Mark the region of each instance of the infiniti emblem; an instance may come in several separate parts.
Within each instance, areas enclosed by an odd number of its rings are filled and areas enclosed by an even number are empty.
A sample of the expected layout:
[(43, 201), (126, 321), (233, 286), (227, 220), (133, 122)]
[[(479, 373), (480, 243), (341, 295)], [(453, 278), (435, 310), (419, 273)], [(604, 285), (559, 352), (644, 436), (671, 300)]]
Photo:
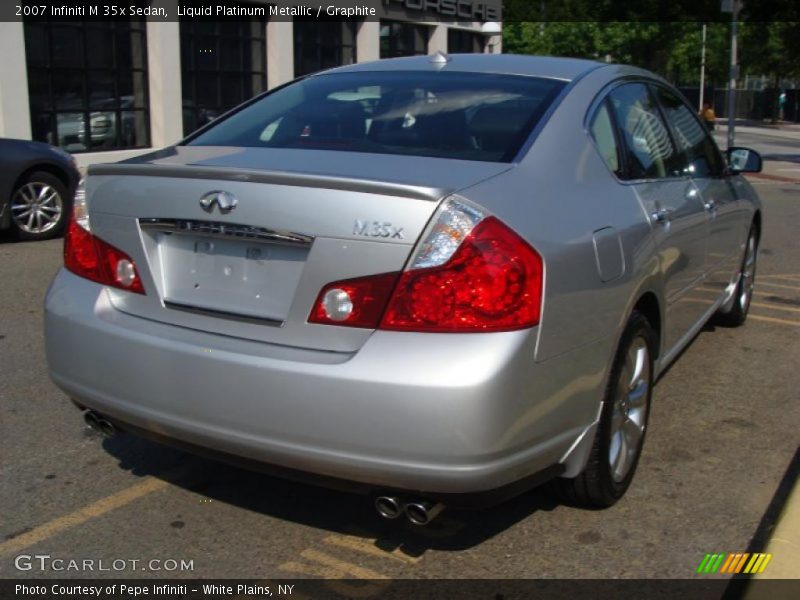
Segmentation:
[(228, 213), (235, 209), (238, 203), (237, 198), (231, 193), (223, 191), (211, 191), (202, 196), (199, 202), (201, 207), (208, 212), (212, 212), (215, 204), (216, 204), (222, 214)]

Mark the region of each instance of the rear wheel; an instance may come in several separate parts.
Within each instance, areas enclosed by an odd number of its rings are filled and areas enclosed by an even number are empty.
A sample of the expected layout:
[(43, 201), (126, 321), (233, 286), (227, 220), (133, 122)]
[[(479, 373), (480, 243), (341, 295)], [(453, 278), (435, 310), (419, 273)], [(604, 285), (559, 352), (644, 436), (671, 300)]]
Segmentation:
[(626, 326), (614, 362), (602, 408), (601, 417), (587, 464), (583, 472), (573, 479), (559, 479), (555, 481), (556, 490), (568, 503), (594, 508), (610, 507), (623, 496), (632, 481), (642, 449), (649, 415), (653, 383), (653, 349), (655, 345), (655, 335), (649, 322), (641, 313), (633, 312)]
[(729, 310), (722, 312), (718, 312), (715, 318), (717, 322), (723, 325), (734, 327), (742, 325), (746, 320), (752, 297), (755, 279), (758, 242), (758, 235), (755, 227), (751, 227), (747, 241), (745, 251), (736, 289), (734, 295), (734, 300)]
[(30, 174), (14, 191), (11, 200), (11, 221), (19, 239), (28, 240), (43, 240), (58, 236), (63, 232), (67, 217), (68, 209), (67, 188), (61, 180), (51, 173), (41, 171)]

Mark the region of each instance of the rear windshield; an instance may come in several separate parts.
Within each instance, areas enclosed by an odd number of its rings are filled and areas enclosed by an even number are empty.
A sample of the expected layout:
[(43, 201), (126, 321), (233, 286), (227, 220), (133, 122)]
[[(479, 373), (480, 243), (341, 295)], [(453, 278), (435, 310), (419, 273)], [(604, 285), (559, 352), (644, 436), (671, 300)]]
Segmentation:
[(511, 161), (533, 128), (564, 85), (561, 81), (529, 77), (467, 73), (418, 72), (359, 72), (326, 74), (309, 77), (267, 95), (189, 140), (187, 145), (292, 148), (440, 157), (481, 161)]

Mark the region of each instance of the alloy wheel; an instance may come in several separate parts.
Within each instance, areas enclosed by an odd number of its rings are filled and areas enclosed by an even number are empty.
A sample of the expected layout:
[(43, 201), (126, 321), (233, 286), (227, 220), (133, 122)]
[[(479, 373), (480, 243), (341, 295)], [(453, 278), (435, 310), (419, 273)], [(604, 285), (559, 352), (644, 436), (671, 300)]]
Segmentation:
[(623, 481), (635, 463), (641, 440), (644, 434), (648, 412), (649, 390), (651, 383), (650, 362), (648, 344), (644, 337), (638, 335), (632, 342), (627, 352), (624, 365), (620, 372), (612, 411), (610, 443), (608, 457), (612, 478), (617, 483)]
[(48, 184), (41, 182), (29, 182), (20, 187), (12, 197), (11, 208), (11, 216), (17, 228), (27, 233), (34, 234), (42, 234), (56, 227), (60, 221), (63, 208), (63, 201), (58, 191)]
[(755, 235), (751, 234), (748, 238), (746, 252), (741, 274), (741, 292), (738, 300), (741, 308), (742, 312), (746, 313), (748, 309), (754, 287), (756, 264), (756, 242)]

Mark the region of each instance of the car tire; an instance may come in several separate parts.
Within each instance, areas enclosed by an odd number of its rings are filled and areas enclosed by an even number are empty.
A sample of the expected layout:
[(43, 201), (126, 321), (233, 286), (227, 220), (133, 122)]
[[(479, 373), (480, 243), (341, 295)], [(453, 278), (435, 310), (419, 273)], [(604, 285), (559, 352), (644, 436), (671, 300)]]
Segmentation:
[(43, 240), (53, 238), (63, 234), (71, 205), (66, 184), (54, 174), (43, 171), (36, 171), (27, 176), (14, 190), (11, 197), (11, 223), (19, 240)]
[(584, 469), (577, 477), (556, 479), (553, 483), (557, 494), (568, 504), (589, 508), (604, 508), (612, 506), (625, 494), (633, 478), (643, 446), (649, 415), (653, 384), (653, 352), (656, 345), (656, 337), (650, 322), (640, 312), (633, 312), (625, 328), (616, 354), (603, 401), (601, 416), (587, 463)]
[(736, 327), (743, 325), (747, 318), (752, 297), (755, 280), (758, 245), (758, 233), (755, 226), (751, 226), (748, 236), (741, 268), (739, 273), (737, 286), (734, 295), (734, 300), (730, 308), (724, 311), (718, 311), (715, 316), (715, 322), (723, 326)]

